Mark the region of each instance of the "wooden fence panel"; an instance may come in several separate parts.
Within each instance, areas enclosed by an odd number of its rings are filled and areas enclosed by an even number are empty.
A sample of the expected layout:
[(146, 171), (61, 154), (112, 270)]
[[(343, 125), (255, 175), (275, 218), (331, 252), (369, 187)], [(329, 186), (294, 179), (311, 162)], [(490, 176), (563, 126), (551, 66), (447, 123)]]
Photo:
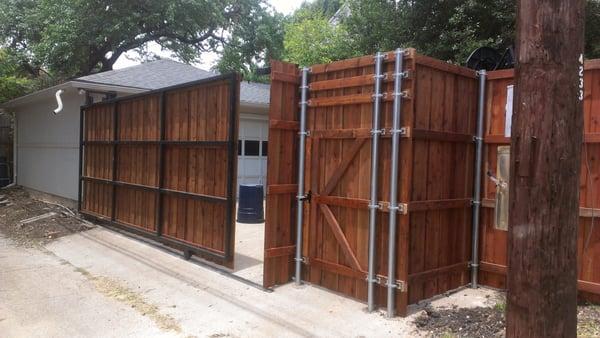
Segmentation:
[(97, 217), (136, 233), (154, 237), (166, 243), (183, 249), (187, 255), (193, 253), (228, 266), (233, 264), (235, 196), (237, 159), (237, 140), (239, 100), (239, 78), (235, 75), (227, 75), (139, 95), (98, 103), (82, 109), (82, 181), (80, 195), (80, 208), (82, 213)]
[[(580, 221), (578, 238), (578, 284), (581, 296), (600, 302), (600, 226), (592, 223), (600, 223), (600, 138), (600, 60), (591, 60), (585, 62), (584, 81), (585, 85), (584, 96), (584, 140), (580, 178)], [(484, 207), (482, 211), (480, 233), (481, 267), (480, 280), (482, 284), (500, 288), (506, 288), (507, 257), (507, 232), (494, 228), (494, 202), (496, 191), (495, 183), (485, 179), (483, 187)], [(486, 146), (484, 171), (496, 172), (498, 146), (510, 145), (510, 139), (505, 136), (505, 108), (507, 96), (507, 86), (513, 84), (513, 70), (489, 72), (486, 93)]]
[[(398, 216), (397, 261), (397, 274), (393, 279), (405, 282), (409, 291), (396, 293), (397, 310), (400, 315), (406, 315), (407, 305), (461, 286), (468, 283), (468, 262), (470, 258), (472, 177), (477, 94), (477, 79), (473, 71), (416, 54), (413, 49), (405, 57), (405, 69), (408, 73), (402, 88), (408, 95), (403, 101), (401, 126), (407, 131), (400, 143), (399, 202), (407, 205), (408, 214)], [(366, 277), (368, 254), (368, 217), (369, 213), (372, 109), (374, 57), (368, 56), (311, 67), (309, 85), (308, 127), (311, 136), (307, 139), (305, 189), (311, 193), (310, 202), (306, 204), (302, 251), (305, 261), (303, 279), (360, 300), (367, 300)], [(281, 112), (296, 112), (299, 77), (295, 67), (283, 74), (283, 63), (272, 63), (271, 121), (267, 217), (267, 236), (274, 236), (276, 229), (287, 233), (276, 246), (269, 243), (275, 237), (267, 237), (267, 247), (285, 257), (278, 272), (264, 270), (272, 274), (282, 273), (279, 283), (289, 280), (292, 272), (294, 213), (296, 182), (295, 176), (280, 177), (283, 171), (291, 174), (296, 171), (295, 153), (290, 153), (288, 162), (281, 156), (297, 138), (297, 116), (281, 118)], [(376, 272), (383, 280), (387, 279), (389, 179), (391, 150), (390, 134), (386, 132), (381, 142), (378, 197), (383, 206), (377, 217)], [(383, 69), (386, 75), (382, 88), (381, 127), (388, 131), (392, 125), (394, 53), (387, 53)], [(376, 286), (376, 303), (383, 305), (387, 301), (384, 286)], [(294, 101), (282, 94), (283, 86), (294, 93)], [(265, 273), (265, 286), (277, 278)]]
[(272, 60), (271, 67), (271, 100), (269, 114), (269, 135), (266, 208), (265, 227), (265, 247), (263, 279), (263, 286), (268, 287), (285, 283), (291, 280), (294, 269), (293, 253), (295, 249), (296, 207), (297, 179), (297, 145), (298, 119), (298, 69), (296, 65)]

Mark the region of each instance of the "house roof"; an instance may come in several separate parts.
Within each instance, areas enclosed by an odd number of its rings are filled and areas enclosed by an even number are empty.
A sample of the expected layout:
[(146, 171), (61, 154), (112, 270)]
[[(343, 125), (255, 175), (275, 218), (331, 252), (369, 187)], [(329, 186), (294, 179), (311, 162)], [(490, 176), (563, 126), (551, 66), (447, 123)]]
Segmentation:
[[(196, 67), (167, 59), (160, 59), (162, 60), (153, 61), (130, 67), (89, 75), (75, 79), (74, 81), (94, 83), (108, 85), (113, 85), (152, 90), (168, 87), (194, 81), (219, 75), (219, 73), (200, 69)], [(243, 81), (240, 86), (240, 102), (245, 103), (264, 105), (269, 105), (270, 85)]]
[[(219, 75), (218, 73), (200, 69), (193, 66), (167, 59), (163, 59), (125, 68), (80, 77), (53, 87), (44, 89), (12, 100), (1, 105), (0, 107), (14, 107), (29, 101), (52, 95), (59, 89), (64, 89), (72, 87), (93, 90), (113, 91), (131, 93), (138, 93), (187, 83)], [(270, 85), (252, 82), (242, 81), (240, 85), (240, 103), (253, 106), (268, 107), (270, 100)]]

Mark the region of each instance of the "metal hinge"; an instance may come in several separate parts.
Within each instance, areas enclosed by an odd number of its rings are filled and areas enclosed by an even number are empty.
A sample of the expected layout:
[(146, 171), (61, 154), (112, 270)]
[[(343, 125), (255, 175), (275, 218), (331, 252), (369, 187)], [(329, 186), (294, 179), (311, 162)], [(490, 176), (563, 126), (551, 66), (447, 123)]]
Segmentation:
[(405, 215), (408, 213), (408, 204), (406, 203), (398, 203), (395, 207), (390, 205), (389, 202), (382, 202), (382, 209), (386, 209), (390, 212), (396, 212), (400, 214)]
[(312, 193), (312, 191), (307, 191), (309, 192), (304, 195), (298, 195), (295, 197), (299, 200), (304, 201), (308, 201), (310, 204)]
[(389, 129), (388, 133), (393, 134), (398, 133), (399, 135), (403, 137), (407, 137), (409, 134), (409, 127), (402, 127), (398, 129)]
[(387, 277), (383, 276), (378, 276), (377, 279), (379, 281), (378, 284), (387, 287), (391, 286), (401, 292), (406, 292), (407, 290), (407, 285), (405, 281), (400, 280), (396, 280), (391, 284), (389, 284), (389, 280)]
[(309, 263), (310, 261), (308, 257), (304, 256), (302, 258), (298, 259), (299, 258), (294, 258), (294, 261), (299, 261), (304, 264), (309, 265)]

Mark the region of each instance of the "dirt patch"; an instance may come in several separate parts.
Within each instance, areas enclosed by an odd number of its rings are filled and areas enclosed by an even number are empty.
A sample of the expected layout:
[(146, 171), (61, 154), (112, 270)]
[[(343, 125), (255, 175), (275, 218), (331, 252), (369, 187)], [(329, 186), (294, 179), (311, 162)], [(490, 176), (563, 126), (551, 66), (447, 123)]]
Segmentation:
[(600, 337), (600, 305), (586, 304), (578, 306), (578, 337)]
[(157, 306), (146, 302), (143, 296), (124, 286), (119, 282), (104, 276), (94, 276), (86, 270), (81, 268), (75, 268), (75, 271), (81, 274), (94, 284), (96, 290), (108, 297), (128, 305), (142, 315), (148, 317), (155, 323), (157, 327), (164, 331), (173, 331), (179, 333), (181, 332), (181, 328), (176, 320), (172, 317), (168, 315), (162, 314)]
[[(429, 305), (425, 307), (423, 313), (417, 317), (414, 321), (419, 333), (428, 337), (443, 337), (447, 338), (458, 337), (504, 337), (505, 333), (505, 316), (506, 304), (504, 296), (500, 295), (493, 306), (485, 307), (463, 308), (456, 307), (450, 308), (434, 308)], [(600, 337), (600, 306), (591, 304), (583, 304), (578, 306), (578, 337)]]
[(495, 307), (456, 308), (448, 309), (435, 309), (429, 306), (425, 308), (424, 313), (415, 319), (415, 324), (426, 336), (433, 337), (504, 337), (504, 313)]
[(19, 187), (0, 190), (0, 231), (18, 245), (25, 246), (36, 246), (43, 245), (57, 238), (77, 232), (84, 231), (93, 228), (93, 224), (83, 221), (76, 216), (76, 211), (66, 207), (37, 199), (32, 197), (28, 191)]

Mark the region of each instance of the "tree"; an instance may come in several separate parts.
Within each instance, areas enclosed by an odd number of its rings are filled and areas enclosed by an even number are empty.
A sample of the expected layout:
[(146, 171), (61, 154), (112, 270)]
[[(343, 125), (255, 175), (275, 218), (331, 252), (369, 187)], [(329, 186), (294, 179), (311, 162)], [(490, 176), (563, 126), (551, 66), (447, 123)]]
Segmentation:
[(583, 137), (583, 59), (584, 37), (584, 0), (561, 1), (549, 0), (518, 0), (515, 84), (514, 114), (512, 123), (511, 160), (509, 191), (508, 271), (507, 316), (507, 337), (575, 337), (577, 329), (577, 239), (579, 216), (579, 178)]
[(35, 82), (28, 78), (26, 74), (5, 49), (0, 49), (0, 104), (11, 99), (25, 94), (35, 87)]
[(337, 25), (331, 25), (327, 19), (318, 15), (314, 15), (300, 20), (296, 20), (287, 24), (285, 28), (285, 36), (284, 40), (285, 56), (285, 60), (304, 66), (322, 63), (326, 63), (337, 60), (343, 59), (357, 55), (350, 42), (350, 38), (343, 26)]
[[(398, 47), (413, 47), (423, 54), (460, 64), (464, 63), (468, 55), (477, 47), (488, 46), (502, 50), (514, 44), (516, 10), (514, 1), (508, 0), (347, 0), (350, 15), (343, 21), (357, 52), (364, 54), (371, 54), (377, 51), (394, 49)], [(600, 58), (600, 0), (587, 0), (586, 29), (586, 45), (585, 52), (587, 58)]]
[(249, 24), (240, 27), (234, 31), (229, 41), (223, 48), (220, 59), (215, 68), (222, 73), (231, 72), (238, 72), (242, 74), (245, 80), (265, 82), (269, 77), (255, 75), (257, 68), (265, 66), (272, 59), (281, 59), (283, 51), (284, 22), (285, 18), (281, 13), (266, 11), (254, 13), (256, 17), (250, 20)]
[(190, 0), (186, 1), (168, 0), (138, 0), (122, 1), (100, 0), (5, 0), (0, 3), (0, 42), (7, 46), (34, 72), (41, 68), (63, 77), (83, 75), (94, 72), (110, 70), (118, 58), (129, 50), (141, 47), (151, 41), (157, 42), (161, 47), (173, 51), (177, 57), (186, 62), (194, 61), (202, 52), (213, 51), (227, 43), (229, 34), (235, 37), (239, 28), (253, 24), (264, 10), (264, 0)]

